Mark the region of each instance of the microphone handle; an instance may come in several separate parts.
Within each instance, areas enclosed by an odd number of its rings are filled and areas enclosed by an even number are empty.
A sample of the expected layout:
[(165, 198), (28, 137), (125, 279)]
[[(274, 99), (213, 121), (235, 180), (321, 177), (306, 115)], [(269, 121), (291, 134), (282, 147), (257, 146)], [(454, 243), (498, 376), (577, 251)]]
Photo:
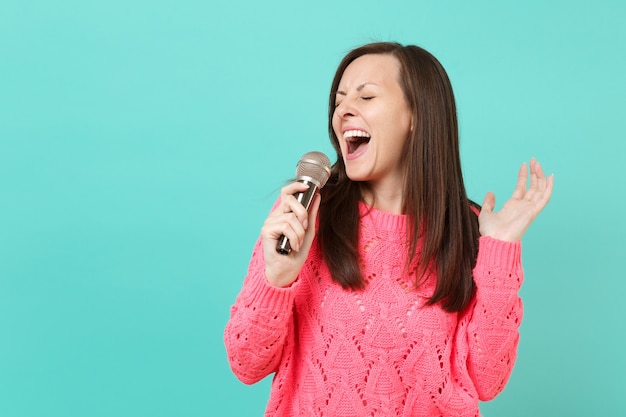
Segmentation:
[[(299, 182), (309, 185), (309, 188), (305, 191), (294, 194), (294, 196), (305, 208), (308, 211), (314, 196), (318, 188), (316, 184), (310, 181), (303, 179), (305, 180), (297, 180)], [(289, 240), (283, 234), (279, 239), (276, 248), (277, 252), (283, 255), (288, 255), (291, 251)]]

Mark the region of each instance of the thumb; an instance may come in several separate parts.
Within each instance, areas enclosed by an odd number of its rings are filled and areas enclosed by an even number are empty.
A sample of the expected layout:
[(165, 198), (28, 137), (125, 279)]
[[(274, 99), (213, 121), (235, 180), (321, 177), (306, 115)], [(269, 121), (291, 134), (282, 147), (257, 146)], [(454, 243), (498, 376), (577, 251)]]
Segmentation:
[(491, 212), (492, 212), (495, 206), (495, 197), (494, 193), (490, 191), (491, 192), (487, 192), (482, 204), (482, 211)]
[(316, 221), (320, 206), (321, 196), (318, 192), (315, 195), (309, 211), (309, 215), (307, 221), (307, 228), (305, 236), (305, 241), (308, 245), (311, 243), (315, 234), (315, 229)]

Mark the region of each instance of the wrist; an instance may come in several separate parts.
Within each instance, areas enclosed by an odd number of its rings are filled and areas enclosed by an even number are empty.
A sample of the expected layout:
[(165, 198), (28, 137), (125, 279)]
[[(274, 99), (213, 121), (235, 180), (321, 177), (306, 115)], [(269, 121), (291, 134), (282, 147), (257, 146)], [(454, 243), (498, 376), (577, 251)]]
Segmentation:
[(503, 233), (487, 233), (485, 234), (481, 234), (481, 237), (488, 237), (500, 241), (513, 243), (521, 241), (521, 237), (515, 235)]
[(270, 270), (270, 268), (266, 268), (265, 274), (267, 282), (274, 287), (285, 288), (289, 287), (295, 282), (297, 278), (297, 274), (294, 276), (290, 274), (277, 274)]

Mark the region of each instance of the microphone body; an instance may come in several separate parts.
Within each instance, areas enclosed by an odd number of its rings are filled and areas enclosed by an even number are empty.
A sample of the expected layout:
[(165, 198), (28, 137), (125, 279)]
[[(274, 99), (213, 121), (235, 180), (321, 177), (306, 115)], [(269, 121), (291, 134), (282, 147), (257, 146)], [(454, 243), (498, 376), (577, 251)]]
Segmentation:
[[(307, 191), (295, 193), (294, 196), (301, 205), (308, 211), (316, 192), (324, 186), (330, 175), (330, 162), (327, 156), (320, 152), (309, 152), (303, 156), (297, 165), (296, 174), (296, 181), (309, 185)], [(277, 252), (283, 255), (288, 255), (291, 251), (291, 247), (288, 239), (284, 235), (279, 238), (276, 248)]]
[[(305, 179), (299, 179), (296, 181), (309, 185), (309, 189), (303, 192), (299, 192), (294, 195), (298, 202), (302, 204), (303, 206), (308, 211), (314, 196), (318, 189), (318, 186), (314, 183)], [(288, 255), (291, 250), (290, 244), (288, 238), (283, 235), (279, 240), (276, 248), (277, 252), (284, 255)]]

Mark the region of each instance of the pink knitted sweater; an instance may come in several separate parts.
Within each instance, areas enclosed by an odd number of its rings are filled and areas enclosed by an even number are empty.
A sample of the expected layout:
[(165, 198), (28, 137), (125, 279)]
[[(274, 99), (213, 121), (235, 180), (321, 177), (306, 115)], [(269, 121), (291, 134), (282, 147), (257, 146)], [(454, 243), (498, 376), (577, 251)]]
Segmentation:
[(406, 247), (405, 216), (389, 214), (361, 206), (361, 237), (359, 245), (363, 262), (362, 270), (368, 283), (365, 291), (347, 291), (332, 281), (329, 272), (315, 243), (296, 281), (288, 288), (272, 287), (265, 278), (262, 248), (259, 240), (255, 247), (243, 287), (231, 310), (231, 317), (225, 329), (225, 342), (232, 370), (243, 383), (254, 383), (275, 372), (265, 416), (412, 416), (479, 416), (478, 400), (490, 400), (502, 390), (514, 366), (523, 306), (517, 294), (522, 282), (521, 245), (481, 236), (474, 276), (477, 287), (475, 298), (463, 313), (446, 313), (439, 305), (429, 306), (425, 304), (434, 289), (434, 277), (417, 290), (413, 288), (414, 277), (404, 274)]

